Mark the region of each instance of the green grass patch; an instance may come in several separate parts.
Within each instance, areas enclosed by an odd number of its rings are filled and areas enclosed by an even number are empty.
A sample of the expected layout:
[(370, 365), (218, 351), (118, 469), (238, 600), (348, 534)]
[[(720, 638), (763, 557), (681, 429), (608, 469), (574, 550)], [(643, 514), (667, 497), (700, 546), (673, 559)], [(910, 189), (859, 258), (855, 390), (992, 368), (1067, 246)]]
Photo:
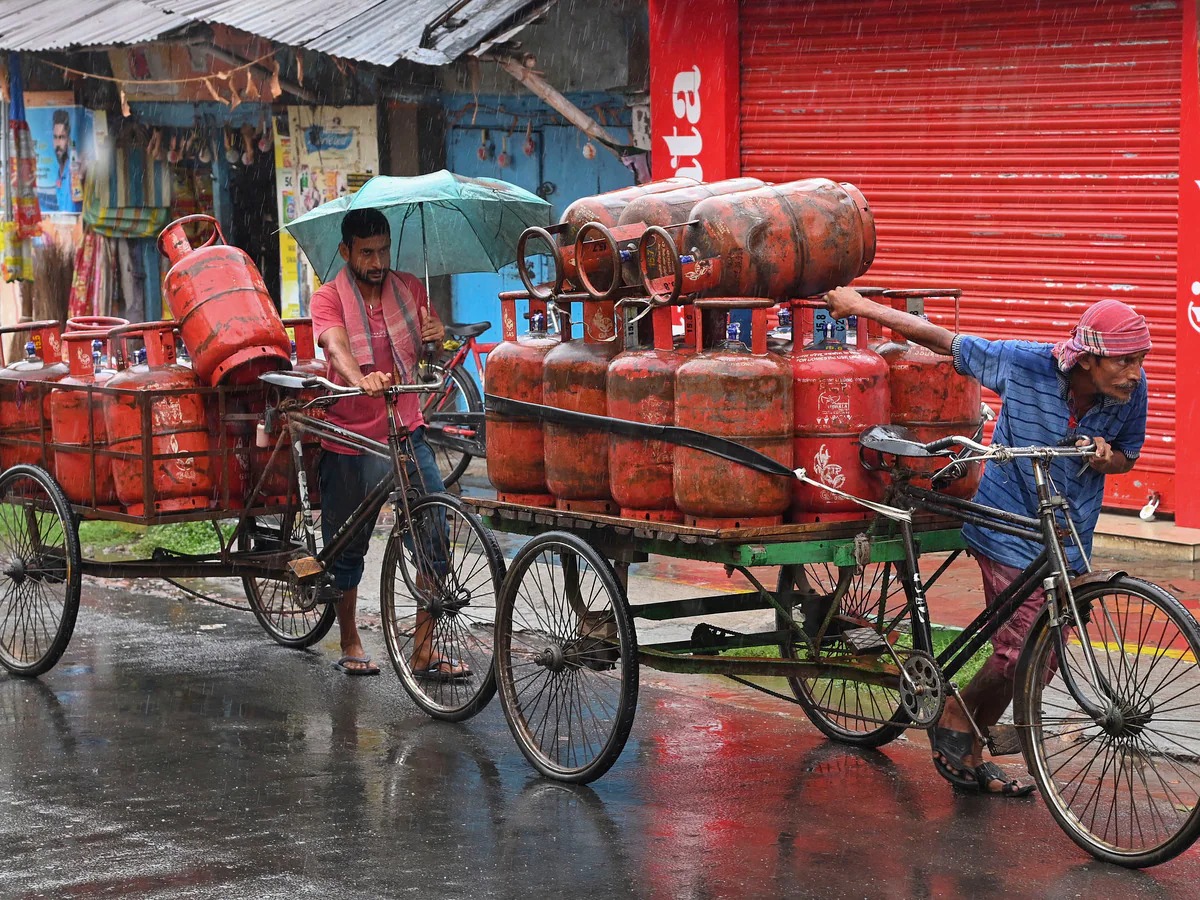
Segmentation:
[[(139, 557), (149, 556), (155, 549), (162, 548), (173, 552), (194, 555), (212, 554), (220, 551), (220, 541), (212, 523), (208, 521), (177, 523), (145, 527), (120, 522), (93, 520), (80, 523), (79, 532), (83, 555), (93, 557), (117, 553)], [(230, 522), (219, 525), (226, 540), (234, 533), (237, 524)]]

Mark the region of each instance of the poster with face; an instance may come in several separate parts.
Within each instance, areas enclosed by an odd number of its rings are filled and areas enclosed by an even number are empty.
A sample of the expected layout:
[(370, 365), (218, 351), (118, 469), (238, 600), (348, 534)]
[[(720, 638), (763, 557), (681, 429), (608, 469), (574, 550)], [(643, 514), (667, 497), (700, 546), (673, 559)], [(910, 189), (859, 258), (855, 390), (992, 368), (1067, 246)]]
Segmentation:
[(37, 193), (42, 213), (80, 213), (82, 206), (83, 176), (92, 153), (93, 112), (72, 104), (71, 94), (58, 98), (52, 95), (29, 94), (27, 98), (26, 115), (37, 158)]

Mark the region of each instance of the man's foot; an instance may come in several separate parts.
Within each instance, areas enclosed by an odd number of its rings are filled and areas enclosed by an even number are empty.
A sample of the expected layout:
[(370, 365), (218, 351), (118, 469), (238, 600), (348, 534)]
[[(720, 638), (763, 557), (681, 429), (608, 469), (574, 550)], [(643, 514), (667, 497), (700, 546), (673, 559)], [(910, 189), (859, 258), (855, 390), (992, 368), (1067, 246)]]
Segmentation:
[(930, 742), (935, 768), (942, 777), (956, 787), (972, 790), (976, 790), (980, 787), (974, 771), (972, 754), (975, 748), (975, 738), (972, 733), (936, 726), (929, 731)]
[(419, 679), (443, 682), (472, 677), (473, 673), (469, 667), (460, 661), (446, 658), (441, 658), (421, 663), (411, 662), (411, 668), (414, 676)]
[(979, 790), (983, 793), (1008, 798), (1018, 798), (1027, 796), (1035, 790), (1036, 785), (1032, 783), (1021, 783), (1016, 779), (1012, 779), (995, 763), (988, 762), (975, 767), (974, 772)]
[(352, 655), (348, 654), (342, 656), (333, 666), (348, 676), (372, 676), (380, 674), (380, 669), (372, 660), (370, 656)]

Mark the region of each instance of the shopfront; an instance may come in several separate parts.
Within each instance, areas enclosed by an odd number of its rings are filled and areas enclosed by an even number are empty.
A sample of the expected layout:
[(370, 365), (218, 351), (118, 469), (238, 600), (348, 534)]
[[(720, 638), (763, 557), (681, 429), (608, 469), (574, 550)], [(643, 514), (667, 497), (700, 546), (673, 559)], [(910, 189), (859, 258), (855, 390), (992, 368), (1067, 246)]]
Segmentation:
[[(1193, 329), (1185, 312), (1200, 273), (1185, 274), (1195, 255), (1180, 251), (1182, 228), (1196, 227), (1192, 180), (1181, 175), (1181, 128), (1197, 132), (1194, 6), (1179, 3), (971, 2), (777, 2), (722, 0), (707, 5), (705, 16), (677, 0), (651, 2), (651, 93), (655, 177), (695, 172), (712, 179), (743, 174), (779, 182), (818, 175), (860, 186), (875, 211), (880, 246), (863, 284), (961, 287), (963, 293), (958, 328), (987, 336), (1049, 340), (1061, 338), (1088, 304), (1109, 296), (1131, 303), (1150, 320), (1155, 349), (1146, 366), (1151, 391), (1148, 439), (1136, 472), (1108, 480), (1107, 504), (1138, 510), (1157, 492), (1163, 512), (1177, 512), (1180, 524), (1200, 525), (1200, 503), (1183, 492), (1185, 466), (1199, 455), (1184, 444), (1200, 432), (1193, 386), (1184, 376), (1200, 348), (1200, 325)], [(942, 305), (934, 317), (952, 325), (952, 310)]]

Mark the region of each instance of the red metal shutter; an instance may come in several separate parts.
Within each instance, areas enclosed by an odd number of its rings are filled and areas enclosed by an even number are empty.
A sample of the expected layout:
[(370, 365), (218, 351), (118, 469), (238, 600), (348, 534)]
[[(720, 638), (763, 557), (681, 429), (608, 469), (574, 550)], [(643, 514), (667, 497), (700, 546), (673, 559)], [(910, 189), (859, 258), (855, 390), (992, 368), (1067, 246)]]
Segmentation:
[[(819, 175), (858, 184), (875, 210), (880, 248), (864, 284), (958, 286), (965, 292), (959, 329), (994, 338), (1062, 339), (1089, 303), (1110, 296), (1131, 303), (1150, 320), (1155, 348), (1146, 366), (1150, 389), (1148, 437), (1135, 473), (1109, 480), (1107, 504), (1139, 509), (1152, 489), (1163, 494), (1163, 512), (1173, 508), (1176, 274), (1182, 12), (1174, 2), (1020, 2), (917, 0), (774, 2), (744, 0), (741, 9), (741, 173), (779, 181)], [(934, 315), (950, 325), (944, 308)]]

